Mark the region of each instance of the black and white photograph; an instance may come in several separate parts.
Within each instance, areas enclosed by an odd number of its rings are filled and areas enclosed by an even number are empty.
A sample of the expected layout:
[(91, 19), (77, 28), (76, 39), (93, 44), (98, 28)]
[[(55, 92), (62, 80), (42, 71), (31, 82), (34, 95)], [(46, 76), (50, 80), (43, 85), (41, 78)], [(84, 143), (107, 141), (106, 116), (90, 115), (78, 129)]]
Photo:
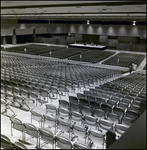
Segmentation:
[(68, 1), (12, 1), (2, 0), (1, 3), (1, 149), (146, 149), (146, 39), (146, 0), (122, 0), (110, 1), (106, 0)]

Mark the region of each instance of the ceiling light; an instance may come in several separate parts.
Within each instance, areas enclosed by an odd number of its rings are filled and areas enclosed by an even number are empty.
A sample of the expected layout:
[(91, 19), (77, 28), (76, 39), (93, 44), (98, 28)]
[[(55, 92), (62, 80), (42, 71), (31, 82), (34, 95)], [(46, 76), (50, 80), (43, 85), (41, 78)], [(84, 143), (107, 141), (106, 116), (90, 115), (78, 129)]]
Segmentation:
[(136, 25), (136, 21), (133, 21), (133, 25)]
[(90, 23), (88, 19), (87, 22), (88, 25)]

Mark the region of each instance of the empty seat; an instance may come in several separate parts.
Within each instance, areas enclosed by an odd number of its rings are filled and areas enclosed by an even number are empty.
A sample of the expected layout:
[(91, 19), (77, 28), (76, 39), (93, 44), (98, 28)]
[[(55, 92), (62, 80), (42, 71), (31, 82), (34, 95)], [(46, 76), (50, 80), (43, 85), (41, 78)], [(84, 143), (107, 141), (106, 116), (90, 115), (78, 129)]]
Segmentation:
[(70, 118), (70, 114), (69, 110), (68, 110), (64, 108), (59, 107), (58, 110), (58, 118), (65, 119), (65, 120), (69, 120)]
[(87, 142), (88, 138), (87, 140), (88, 136), (87, 135), (87, 131), (86, 127), (75, 124), (73, 124), (72, 129), (73, 137), (76, 136), (77, 138), (76, 142), (79, 143), (83, 144), (87, 144), (88, 140)]
[(69, 105), (68, 101), (64, 100), (59, 100), (59, 107), (64, 108), (68, 110), (69, 109)]
[(105, 139), (105, 134), (101, 133), (102, 132), (95, 130), (91, 130), (90, 128), (89, 133), (89, 137), (92, 143), (93, 143), (92, 146), (93, 149), (104, 149), (104, 147), (106, 143), (104, 142), (106, 142)]
[(33, 119), (34, 120), (38, 122), (40, 127), (42, 127), (43, 117), (41, 113), (33, 110), (34, 109), (30, 110), (31, 114), (31, 124)]
[(113, 124), (117, 123), (116, 124), (120, 123), (120, 118), (121, 116), (112, 112), (110, 113), (108, 113), (107, 116), (107, 120), (110, 120), (108, 121), (115, 123)]
[(84, 115), (92, 115), (92, 112), (91, 107), (87, 106), (82, 106), (81, 109), (81, 113)]
[(84, 118), (84, 126), (85, 124), (88, 128), (89, 129), (95, 129), (96, 131), (98, 123), (97, 122), (97, 118), (94, 117), (89, 115), (85, 115)]
[[(49, 148), (54, 149), (55, 141), (55, 137), (52, 131), (46, 128), (40, 128), (38, 129), (39, 135), (39, 144), (42, 142), (41, 141), (41, 140), (45, 142), (45, 144), (50, 144), (53, 145)], [(40, 144), (39, 147), (40, 149), (41, 147), (41, 146)]]
[[(38, 129), (32, 124), (28, 123), (24, 123), (25, 129), (25, 134), (27, 134), (33, 137), (34, 138), (36, 138), (37, 143), (36, 144), (36, 148), (40, 147), (39, 146), (39, 141), (38, 140), (39, 136)], [(26, 138), (25, 137), (25, 139), (26, 139)]]
[[(71, 138), (71, 125), (70, 125), (70, 121), (64, 120), (64, 119), (60, 119), (60, 117), (57, 122), (57, 129), (58, 129), (58, 133), (57, 134), (59, 133), (61, 135), (62, 134), (62, 136), (67, 137), (70, 139)], [(60, 133), (59, 132), (60, 132)]]
[(94, 112), (94, 118), (95, 116), (98, 120), (102, 119), (105, 119), (105, 111), (101, 109), (95, 109)]
[[(73, 147), (71, 141), (67, 138), (60, 135), (56, 135), (58, 136), (55, 136), (55, 142), (56, 140), (55, 149), (56, 149), (60, 148), (61, 149), (72, 149)], [(57, 148), (57, 147), (58, 147), (59, 148)]]
[(51, 101), (56, 100), (58, 100), (59, 96), (58, 88), (56, 87), (51, 87), (49, 93), (49, 99), (50, 97)]
[(70, 101), (70, 111), (72, 112), (73, 111), (80, 112), (80, 107), (78, 103), (71, 103)]
[(57, 114), (57, 108), (52, 104), (47, 104), (45, 105), (46, 107), (46, 115), (48, 113), (53, 116), (56, 116)]
[(82, 125), (83, 125), (83, 119), (81, 118), (83, 118), (82, 114), (76, 111), (71, 111), (71, 121), (77, 124)]
[(52, 129), (53, 128), (54, 128), (53, 131), (56, 135), (57, 122), (56, 117), (57, 116), (53, 116), (45, 115), (44, 113), (43, 118), (44, 119), (43, 121), (44, 127), (48, 126), (47, 127)]
[(11, 137), (13, 134), (13, 130), (12, 129), (14, 129), (20, 131), (22, 135), (21, 134), (22, 139), (20, 140), (23, 140), (24, 136), (24, 134), (23, 134), (25, 130), (25, 128), (21, 120), (17, 119), (19, 118), (10, 117), (11, 124)]
[(101, 132), (105, 134), (107, 131), (111, 131), (112, 133), (113, 129), (113, 123), (107, 120), (101, 119), (100, 121), (99, 119), (98, 125), (99, 123), (98, 130), (103, 131)]
[(118, 137), (119, 138), (122, 134), (126, 133), (125, 132), (129, 127), (122, 124), (115, 124), (114, 129), (115, 129), (115, 133)]
[(121, 124), (122, 124), (129, 127), (134, 123), (135, 119), (133, 118), (128, 117), (124, 116), (121, 118)]
[(69, 101), (70, 103), (74, 103), (78, 104), (78, 98), (74, 96), (69, 96)]
[(112, 110), (112, 109), (111, 105), (103, 103), (101, 105), (101, 109), (105, 111), (105, 113), (111, 112)]

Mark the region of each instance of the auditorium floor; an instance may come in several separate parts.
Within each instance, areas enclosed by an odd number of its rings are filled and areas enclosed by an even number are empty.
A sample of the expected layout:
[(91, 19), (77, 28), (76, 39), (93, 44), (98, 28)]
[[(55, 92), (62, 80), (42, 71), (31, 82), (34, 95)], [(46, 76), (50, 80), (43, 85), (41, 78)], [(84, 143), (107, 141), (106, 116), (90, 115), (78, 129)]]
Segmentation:
[[(12, 142), (14, 142), (18, 140), (21, 136), (21, 133), (15, 130), (13, 130), (13, 136), (11, 136), (11, 123), (9, 117), (5, 116), (1, 114), (1, 134), (3, 134), (9, 137)], [(29, 111), (25, 111), (11, 106), (11, 109), (15, 112), (16, 116), (16, 118), (20, 119), (23, 123), (31, 123), (31, 113)], [(72, 61), (70, 62), (86, 65), (98, 67), (120, 70), (124, 71), (128, 71), (128, 68), (124, 67), (122, 67), (106, 65), (101, 64), (101, 62), (95, 64), (83, 62)], [(46, 114), (46, 108), (44, 104), (40, 107), (39, 104), (37, 107), (36, 104), (28, 103), (28, 104), (32, 109), (36, 110), (42, 114)], [(36, 140), (31, 138), (28, 136), (29, 140), (29, 143), (30, 141), (31, 145), (26, 145), (28, 149), (35, 149), (36, 144)], [(147, 72), (142, 70), (144, 66), (146, 63), (146, 57), (140, 65), (135, 72), (141, 72), (145, 73)], [(50, 103), (53, 103), (57, 108), (58, 106), (58, 101), (54, 101)], [(37, 127), (39, 127), (39, 126), (38, 122), (34, 121), (33, 120), (33, 124)], [(5, 109), (4, 108), (3, 104), (1, 104), (1, 110)], [(11, 111), (9, 109), (7, 113), (11, 115)], [(5, 46), (9, 47), (14, 46), (10, 44)], [(68, 100), (68, 97), (63, 97), (63, 99)], [(119, 52), (121, 51), (113, 50), (107, 50), (110, 51), (114, 51)], [(72, 93), (69, 94), (75, 96), (77, 95), (73, 93)], [(128, 73), (123, 74), (123, 76), (129, 75), (128, 74)], [(42, 147), (45, 149), (50, 148), (48, 147)], [(64, 46), (62, 45), (55, 45), (58, 46)], [(22, 45), (22, 44), (20, 44), (16, 46)], [(52, 44), (47, 44), (50, 45), (54, 45)], [(27, 44), (31, 44), (31, 43), (29, 43)], [(45, 44), (43, 45), (48, 45), (46, 44)], [(66, 47), (65, 44), (64, 47)], [(39, 42), (38, 44), (40, 44)], [(143, 54), (145, 54), (144, 52)], [(25, 55), (24, 53), (23, 55)], [(79, 90), (78, 92), (80, 92)], [(30, 140), (31, 139), (31, 142)]]

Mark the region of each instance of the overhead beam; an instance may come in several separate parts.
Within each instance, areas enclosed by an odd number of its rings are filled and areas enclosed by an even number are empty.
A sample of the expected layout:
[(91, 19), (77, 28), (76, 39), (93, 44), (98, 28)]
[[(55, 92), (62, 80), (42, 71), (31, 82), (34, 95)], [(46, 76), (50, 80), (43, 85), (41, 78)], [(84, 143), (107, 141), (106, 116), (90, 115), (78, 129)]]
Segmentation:
[[(146, 14), (146, 12), (71, 12), (67, 13), (60, 13), (61, 14), (59, 15), (66, 14), (68, 15), (73, 14), (110, 14), (108, 15), (113, 14)], [(54, 15), (59, 14), (59, 13), (46, 13), (42, 12), (36, 13), (19, 13), (17, 14), (15, 11), (15, 15), (40, 15), (40, 14), (43, 15), (52, 15), (56, 14)], [(12, 14), (8, 13), (10, 14), (2, 14), (1, 12), (1, 15), (14, 15), (14, 13)]]
[(113, 6), (128, 5), (139, 5), (146, 4), (146, 1), (144, 0), (140, 0), (138, 1), (124, 1), (108, 2), (109, 1), (105, 2), (106, 1), (92, 3), (88, 2), (90, 3), (82, 3), (66, 4), (51, 4), (45, 5), (47, 4), (41, 5), (31, 5), (15, 6), (1, 6), (1, 9), (19, 9), (34, 8), (40, 8), (55, 7), (75, 7), (90, 6)]

